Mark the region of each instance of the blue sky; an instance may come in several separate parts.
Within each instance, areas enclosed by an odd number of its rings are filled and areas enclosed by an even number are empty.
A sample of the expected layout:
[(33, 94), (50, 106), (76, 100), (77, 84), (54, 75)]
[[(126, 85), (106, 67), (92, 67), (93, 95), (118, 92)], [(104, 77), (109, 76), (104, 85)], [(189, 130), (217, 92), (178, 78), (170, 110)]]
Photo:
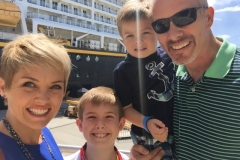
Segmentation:
[(239, 47), (240, 47), (240, 0), (208, 0), (209, 5), (212, 6), (215, 10), (215, 15), (214, 22), (212, 28), (212, 30), (215, 36), (218, 36), (226, 38), (229, 42), (234, 43)]

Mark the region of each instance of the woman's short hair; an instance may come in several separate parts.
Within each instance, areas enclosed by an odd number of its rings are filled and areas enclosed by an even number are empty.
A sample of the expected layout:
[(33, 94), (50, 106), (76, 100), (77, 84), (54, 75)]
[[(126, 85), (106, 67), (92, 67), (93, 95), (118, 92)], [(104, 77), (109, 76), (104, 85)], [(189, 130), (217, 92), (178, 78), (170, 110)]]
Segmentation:
[(5, 82), (5, 89), (9, 89), (11, 85), (13, 77), (20, 69), (27, 69), (28, 67), (35, 66), (49, 67), (55, 69), (59, 72), (62, 72), (64, 76), (65, 90), (67, 86), (68, 80), (71, 70), (71, 62), (70, 58), (65, 49), (62, 45), (56, 43), (42, 34), (27, 34), (18, 37), (12, 41), (7, 44), (3, 49), (1, 58), (0, 69), (0, 76)]

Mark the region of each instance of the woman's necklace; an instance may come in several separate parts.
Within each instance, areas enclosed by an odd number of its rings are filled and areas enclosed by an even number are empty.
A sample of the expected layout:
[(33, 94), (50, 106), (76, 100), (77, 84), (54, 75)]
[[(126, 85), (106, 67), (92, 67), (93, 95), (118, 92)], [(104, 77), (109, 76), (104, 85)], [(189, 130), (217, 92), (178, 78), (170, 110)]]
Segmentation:
[[(10, 133), (17, 143), (21, 149), (23, 153), (24, 153), (28, 160), (34, 160), (34, 159), (30, 153), (27, 149), (24, 144), (21, 140), (17, 133), (14, 130), (7, 119), (6, 118), (5, 116), (3, 119), (3, 123), (7, 129), (9, 133)], [(48, 144), (44, 136), (43, 135), (42, 133), (41, 136), (43, 140), (46, 144), (49, 151), (52, 157), (52, 160), (56, 160), (49, 145)]]

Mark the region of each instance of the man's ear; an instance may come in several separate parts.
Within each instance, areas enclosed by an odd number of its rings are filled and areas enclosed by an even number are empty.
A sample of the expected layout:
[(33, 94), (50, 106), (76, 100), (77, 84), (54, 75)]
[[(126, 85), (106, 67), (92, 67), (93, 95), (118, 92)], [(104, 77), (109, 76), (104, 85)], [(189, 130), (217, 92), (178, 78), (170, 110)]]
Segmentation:
[(1, 77), (0, 80), (0, 95), (3, 97), (5, 97), (5, 83), (3, 79)]
[(76, 119), (76, 124), (78, 127), (80, 132), (82, 132), (83, 129), (82, 124), (82, 120), (79, 118)]
[(212, 7), (208, 7), (206, 10), (206, 16), (207, 20), (206, 24), (208, 28), (211, 28), (214, 20), (214, 8)]
[(121, 118), (119, 124), (119, 130), (122, 130), (125, 124), (125, 118)]

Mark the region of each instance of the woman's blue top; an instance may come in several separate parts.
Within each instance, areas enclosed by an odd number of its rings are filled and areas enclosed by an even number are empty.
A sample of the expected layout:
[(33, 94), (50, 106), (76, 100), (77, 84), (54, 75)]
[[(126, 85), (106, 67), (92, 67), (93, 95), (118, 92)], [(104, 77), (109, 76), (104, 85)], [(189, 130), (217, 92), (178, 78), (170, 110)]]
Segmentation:
[[(0, 132), (0, 148), (2, 151), (4, 155), (6, 160), (27, 160), (26, 156), (25, 155), (20, 147), (13, 138), (10, 137)], [(40, 144), (36, 145), (26, 145), (25, 143), (25, 146), (28, 150), (34, 159), (35, 160), (52, 160), (52, 157), (49, 151), (45, 141), (43, 140)], [(63, 160), (62, 154), (61, 153), (51, 133), (48, 128), (46, 128), (46, 127), (42, 129), (42, 134), (44, 135), (45, 139), (50, 147), (56, 160)]]

